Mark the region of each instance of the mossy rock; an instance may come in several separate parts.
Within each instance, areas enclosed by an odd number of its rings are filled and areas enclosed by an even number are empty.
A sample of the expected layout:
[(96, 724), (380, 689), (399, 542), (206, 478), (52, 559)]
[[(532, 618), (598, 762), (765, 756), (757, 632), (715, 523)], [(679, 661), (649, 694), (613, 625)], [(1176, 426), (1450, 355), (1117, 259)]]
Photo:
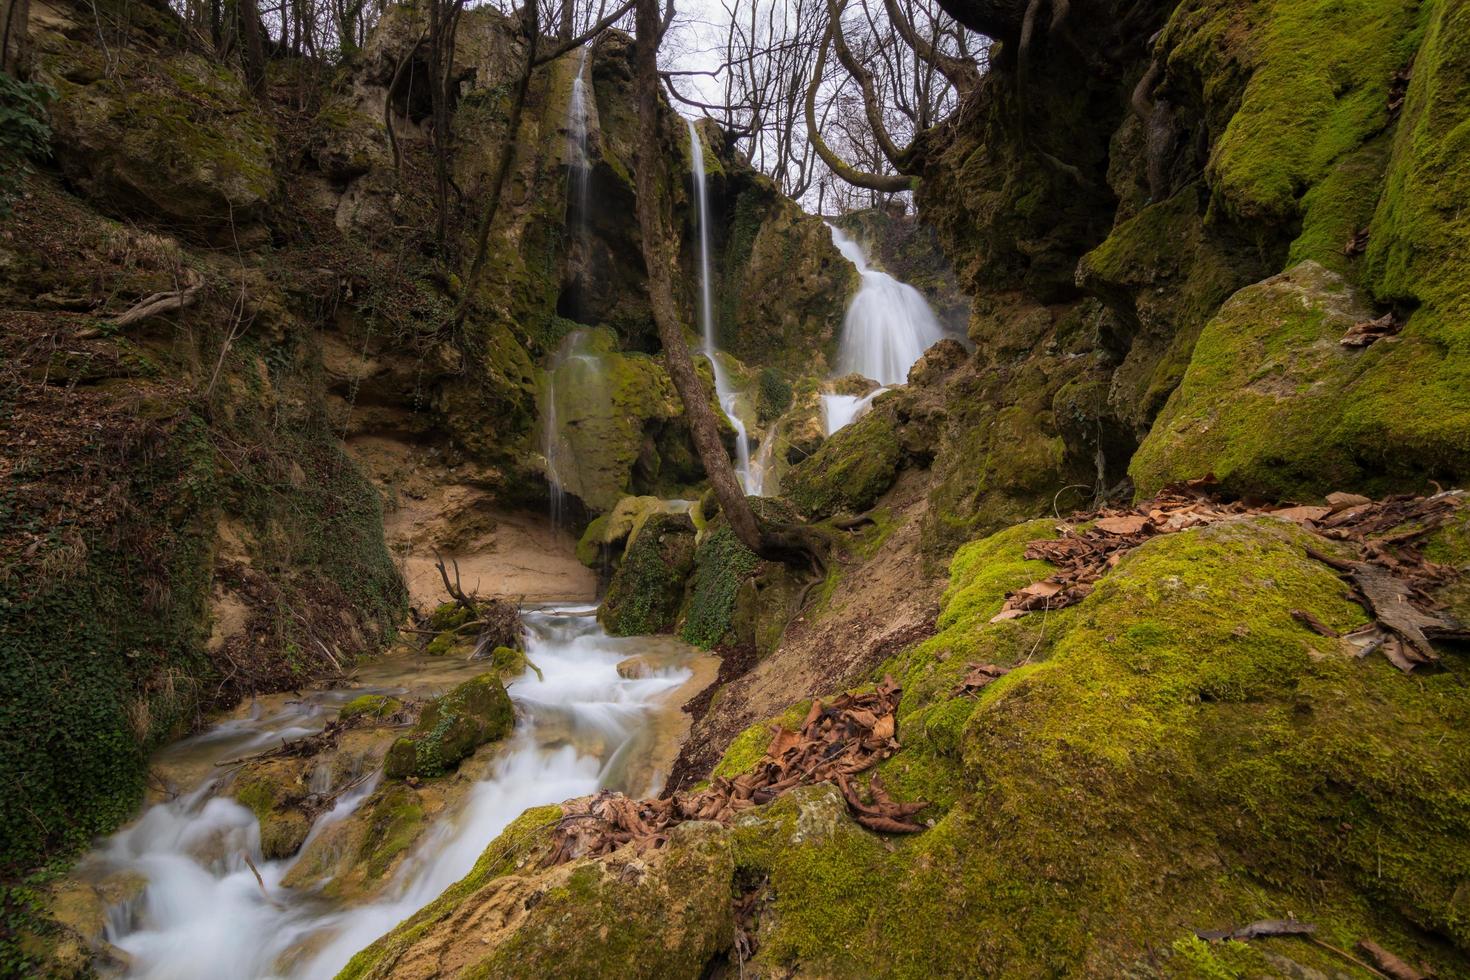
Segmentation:
[(300, 767), (291, 760), (269, 762), (255, 766), (240, 776), (231, 792), (239, 803), (252, 811), (259, 821), (261, 852), (266, 859), (272, 860), (285, 858), (297, 853), (310, 830), (311, 821), (295, 804), (306, 795), (306, 787), (300, 784)]
[(672, 629), (683, 601), (686, 582), (695, 565), (695, 528), (688, 515), (655, 514), (647, 518), (627, 549), (598, 610), (598, 618), (610, 634), (617, 636), (651, 635), (666, 632)]
[(103, 57), (89, 42), (69, 43), (47, 33), (38, 49), (38, 76), (57, 89), (59, 97), (53, 109), (56, 156), (66, 174), (108, 211), (146, 217), (211, 236), (244, 233), (261, 220), (277, 192), (275, 133), (263, 110), (235, 73), (194, 53), (147, 53), (126, 46), (117, 53), (113, 71), (92, 73), (87, 66)]
[(339, 723), (359, 720), (369, 723), (394, 714), (401, 710), (403, 706), (401, 701), (391, 696), (378, 694), (364, 694), (343, 705), (338, 714)]
[(783, 478), (783, 495), (807, 516), (818, 520), (840, 512), (861, 513), (871, 508), (895, 481), (903, 455), (898, 434), (898, 424), (892, 413), (877, 406), (870, 412), (826, 439), (816, 453), (794, 466)]
[(1343, 347), (1338, 341), (1352, 325), (1375, 316), (1362, 297), (1340, 276), (1310, 261), (1234, 295), (1201, 334), (1184, 379), (1129, 465), (1140, 495), (1147, 495), (1167, 483), (1212, 472), (1232, 491), (1293, 499), (1313, 498), (1343, 487), (1372, 493), (1422, 488), (1431, 476), (1470, 472), (1470, 426), (1470, 392), (1470, 386), (1453, 385), (1435, 364), (1455, 375), (1463, 368), (1450, 366), (1435, 343), (1412, 329), (1365, 349)]
[[(529, 977), (695, 976), (732, 941), (733, 915), (730, 898), (735, 865), (726, 830), (716, 824), (691, 821), (675, 828), (664, 846), (640, 856), (626, 848), (594, 861), (580, 860), (545, 870), (538, 868), (548, 828), (560, 815), (560, 807), (545, 807), (527, 812), (489, 845), (474, 870), (440, 897), (353, 958), (338, 977), (350, 980), (399, 976), (448, 953), (468, 976)], [(463, 929), (464, 918), (487, 913), (496, 908), (494, 931)]]
[(713, 648), (730, 636), (735, 605), (741, 586), (760, 563), (760, 559), (741, 544), (728, 524), (722, 520), (703, 535), (695, 552), (693, 577), (689, 601), (680, 635), (687, 642), (705, 649)]
[[(938, 635), (879, 668), (904, 680), (898, 735), (905, 747), (879, 771), (897, 798), (940, 801), (920, 815), (933, 829), (887, 845), (853, 825), (837, 795), (816, 787), (741, 814), (735, 828), (739, 880), (770, 882), (754, 968), (820, 975), (1120, 975), (1154, 959), (1187, 976), (1199, 952), (1176, 944), (1195, 929), (1293, 913), (1316, 924), (1324, 941), (1346, 948), (1363, 935), (1453, 974), (1463, 969), (1470, 942), (1461, 890), (1470, 866), (1470, 811), (1460, 805), (1470, 747), (1470, 697), (1453, 671), (1408, 680), (1380, 657), (1363, 660), (1292, 618), (1298, 608), (1343, 631), (1365, 622), (1331, 569), (1306, 557), (1310, 536), (1287, 522), (1258, 517), (1154, 539), (1125, 558), (1083, 603), (1064, 611), (990, 624), (1006, 592), (1048, 573), (1048, 566), (1022, 558), (1026, 540), (1049, 535), (1048, 521), (1019, 526), (968, 547), (958, 556)], [(951, 692), (972, 662), (992, 662), (1015, 669), (974, 697)], [(770, 729), (760, 726), (733, 746), (725, 761), (738, 769), (763, 753)], [(1341, 965), (1317, 946), (1287, 942), (1280, 953), (1329, 974)], [(1429, 944), (1424, 931), (1448, 938), (1450, 946)]]
[(389, 778), (396, 779), (410, 776), (433, 777), (451, 771), (481, 745), (500, 739), (510, 732), (514, 724), (514, 708), (497, 673), (488, 673), (462, 683), (425, 707), (418, 723), (410, 734), (399, 738), (389, 750), (384, 762), (384, 773)]

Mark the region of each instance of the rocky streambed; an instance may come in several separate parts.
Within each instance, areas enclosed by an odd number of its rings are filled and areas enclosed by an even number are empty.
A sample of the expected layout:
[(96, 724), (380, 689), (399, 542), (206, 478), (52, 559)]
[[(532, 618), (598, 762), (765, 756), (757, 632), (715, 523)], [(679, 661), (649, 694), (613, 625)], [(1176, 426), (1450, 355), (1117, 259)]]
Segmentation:
[[(464, 759), (400, 776), (397, 743), (445, 734), (452, 712), (494, 715), (495, 661), (393, 656), (364, 666), (355, 687), (259, 698), (198, 735), (172, 745), (155, 758), (149, 804), (139, 819), (100, 843), (79, 865), (61, 891), (58, 907), (78, 946), (101, 947), (104, 972), (128, 977), (330, 977), (353, 955), (471, 871), (486, 845), (527, 808), (608, 788), (639, 795), (657, 792), (667, 774), (686, 724), (678, 706), (712, 679), (717, 661), (669, 637), (610, 638), (597, 624), (592, 608), (547, 607), (525, 611), (527, 663), (501, 667), (516, 716), (512, 733), (474, 748)], [(416, 718), (407, 706), (435, 694)]]

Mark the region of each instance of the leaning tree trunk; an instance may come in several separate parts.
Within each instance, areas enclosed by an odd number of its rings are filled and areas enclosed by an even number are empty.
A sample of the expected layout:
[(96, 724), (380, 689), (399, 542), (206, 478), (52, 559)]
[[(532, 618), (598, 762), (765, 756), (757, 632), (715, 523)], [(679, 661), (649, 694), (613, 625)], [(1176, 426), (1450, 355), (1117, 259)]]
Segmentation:
[(675, 265), (656, 187), (659, 164), (657, 52), (664, 23), (660, 18), (658, 0), (636, 0), (635, 83), (637, 87), (638, 135), (636, 165), (636, 202), (652, 312), (670, 375), (682, 402), (696, 448), (725, 518), (742, 544), (765, 559), (822, 568), (821, 540), (807, 529), (791, 525), (762, 525), (742, 490), (720, 436), (709, 393), (695, 369), (674, 304), (670, 269)]
[(25, 55), (28, 35), (29, 0), (0, 0), (0, 70), (13, 76), (18, 76)]
[(684, 407), (694, 443), (721, 508), (738, 539), (757, 554), (763, 550), (760, 526), (739, 484), (719, 434), (706, 390), (697, 374), (674, 305), (670, 269), (673, 263), (656, 185), (659, 166), (657, 53), (662, 29), (658, 0), (637, 0), (635, 66), (637, 91), (638, 135), (636, 166), (636, 206), (647, 273), (650, 303), (668, 369)]

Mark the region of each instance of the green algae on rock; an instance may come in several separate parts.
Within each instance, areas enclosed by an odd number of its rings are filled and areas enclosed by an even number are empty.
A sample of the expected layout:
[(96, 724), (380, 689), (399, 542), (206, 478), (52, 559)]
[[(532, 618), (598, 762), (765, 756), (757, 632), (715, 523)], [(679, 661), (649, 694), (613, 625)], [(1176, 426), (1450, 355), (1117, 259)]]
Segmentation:
[(479, 746), (502, 738), (510, 732), (514, 724), (514, 708), (497, 673), (491, 672), (462, 683), (446, 694), (425, 706), (417, 724), (411, 733), (398, 739), (389, 750), (384, 762), (384, 773), (390, 780), (412, 776), (433, 777), (451, 771)]

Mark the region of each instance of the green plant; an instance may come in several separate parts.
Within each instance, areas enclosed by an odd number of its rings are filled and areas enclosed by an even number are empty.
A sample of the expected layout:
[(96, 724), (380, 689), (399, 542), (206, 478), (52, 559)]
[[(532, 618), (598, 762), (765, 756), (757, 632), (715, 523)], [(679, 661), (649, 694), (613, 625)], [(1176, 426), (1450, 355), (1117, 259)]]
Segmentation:
[(51, 132), (45, 106), (56, 97), (55, 91), (44, 84), (23, 82), (4, 72), (0, 72), (0, 220), (10, 214), (10, 203), (18, 193), (22, 177), (30, 171), (26, 160), (49, 155)]

